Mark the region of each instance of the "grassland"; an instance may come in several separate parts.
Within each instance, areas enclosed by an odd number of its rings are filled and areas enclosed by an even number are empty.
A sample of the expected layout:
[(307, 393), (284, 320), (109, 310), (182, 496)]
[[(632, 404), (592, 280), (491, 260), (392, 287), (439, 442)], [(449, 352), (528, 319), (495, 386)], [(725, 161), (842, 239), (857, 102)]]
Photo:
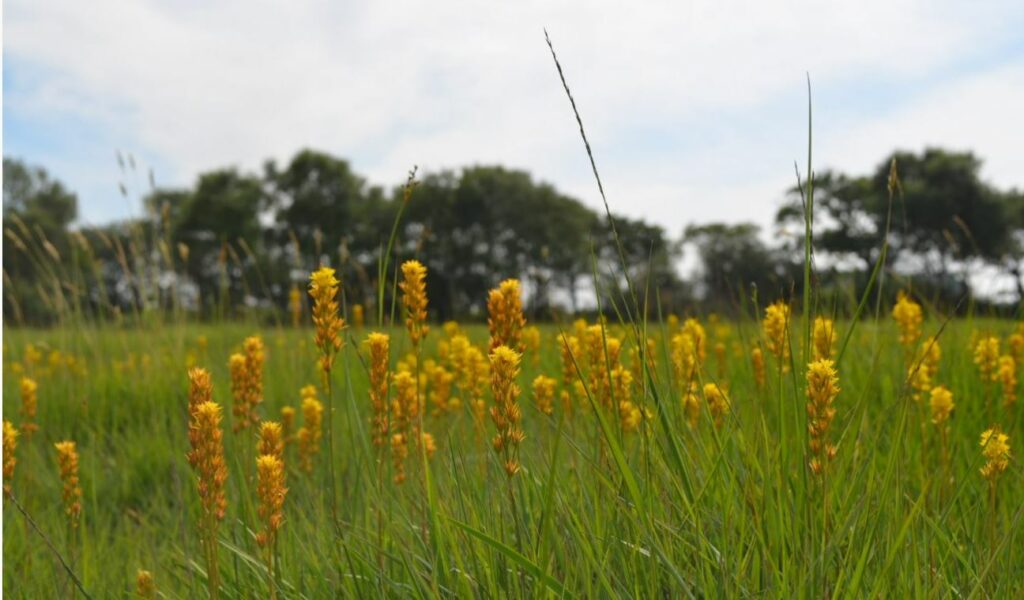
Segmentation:
[[(939, 333), (943, 353), (935, 380), (952, 390), (956, 406), (943, 441), (926, 401), (915, 401), (895, 323), (885, 318), (857, 326), (837, 366), (841, 388), (829, 437), (838, 450), (823, 477), (809, 470), (803, 352), (797, 316), (791, 338), (793, 358), (786, 370), (766, 351), (766, 385), (757, 386), (749, 351), (766, 343), (756, 320), (707, 325), (707, 354), (699, 378), (727, 386), (731, 409), (717, 428), (703, 399), (696, 427), (690, 427), (673, 373), (672, 325), (649, 324), (655, 369), (632, 386), (631, 401), (648, 413), (635, 431), (628, 431), (619, 411), (605, 409), (588, 391), (567, 412), (557, 396), (552, 416), (538, 411), (529, 384), (541, 372), (563, 382), (559, 332), (573, 333), (572, 324), (542, 326), (539, 355), (525, 354), (520, 375), (522, 418), (521, 473), (509, 479), (491, 446), (492, 420), (476, 423), (464, 390), (452, 388), (460, 408), (435, 412), (427, 398), (424, 426), (435, 438), (437, 450), (424, 464), (414, 452), (404, 484), (392, 483), (389, 451), (371, 445), (365, 338), (370, 328), (348, 327), (333, 377), (332, 418), (311, 474), (297, 469), (295, 444), (285, 450), (288, 491), (276, 554), (279, 568), (272, 583), (254, 538), (258, 528), (252, 431), (231, 433), (228, 358), (248, 335), (261, 335), (266, 346), (262, 418), (277, 419), (283, 406), (298, 407), (300, 387), (320, 383), (311, 330), (241, 324), (152, 326), (146, 329), (82, 326), (46, 330), (4, 329), (4, 419), (20, 424), (19, 379), (28, 372), (38, 381), (38, 432), (19, 439), (12, 492), (39, 531), (7, 500), (3, 512), (3, 593), (10, 598), (66, 597), (76, 593), (59, 554), (92, 598), (132, 597), (139, 568), (152, 572), (161, 598), (206, 597), (206, 581), (198, 538), (199, 501), (189, 463), (187, 366), (201, 365), (212, 371), (215, 401), (225, 406), (228, 511), (219, 533), (222, 597), (339, 597), (1021, 597), (1024, 593), (1024, 488), (1015, 458), (997, 482), (994, 505), (978, 435), (998, 423), (1017, 449), (1024, 437), (1020, 405), (1004, 407), (999, 387), (980, 378), (971, 346), (983, 333), (1006, 339), (1016, 324), (991, 320), (924, 321), (924, 337)], [(67, 528), (53, 443), (75, 439), (81, 459), (82, 519), (76, 531)], [(391, 329), (391, 368), (411, 350), (404, 330)], [(612, 324), (604, 335), (623, 339), (622, 364), (629, 365), (632, 330)], [(424, 359), (436, 356), (446, 333), (436, 326), (425, 341)], [(486, 348), (486, 326), (463, 325), (472, 342)], [(334, 461), (330, 462), (326, 436), (333, 431)], [(30, 343), (41, 355), (25, 363)], [(841, 340), (851, 326), (836, 325)]]

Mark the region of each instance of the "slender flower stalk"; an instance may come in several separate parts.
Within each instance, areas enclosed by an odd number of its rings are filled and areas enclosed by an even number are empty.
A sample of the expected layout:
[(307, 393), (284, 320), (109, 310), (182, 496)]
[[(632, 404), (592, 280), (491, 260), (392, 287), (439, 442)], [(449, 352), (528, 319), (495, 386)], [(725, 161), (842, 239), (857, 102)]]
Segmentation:
[(506, 279), (489, 292), (487, 303), (488, 313), (488, 323), (490, 335), (490, 352), (503, 345), (521, 354), (524, 350), (522, 331), (526, 323), (523, 312), (520, 288), (520, 282), (516, 279)]
[(262, 454), (256, 459), (257, 477), (258, 514), (264, 527), (256, 536), (257, 545), (262, 549), (270, 583), (270, 599), (276, 598), (275, 562), (274, 557), (278, 532), (284, 520), (283, 507), (287, 491), (285, 484), (286, 478), (283, 460), (279, 456), (272, 454)]
[(217, 598), (220, 588), (217, 532), (220, 522), (225, 518), (227, 503), (225, 489), (228, 472), (224, 456), (221, 407), (213, 402), (206, 402), (197, 407), (190, 425), (190, 438), (192, 446), (188, 459), (196, 474), (197, 488), (201, 506), (200, 535), (206, 562), (209, 593), (211, 598)]
[(2, 466), (3, 488), (5, 496), (9, 496), (11, 493), (15, 467), (17, 462), (16, 455), (16, 450), (19, 433), (17, 429), (10, 421), (3, 420), (2, 445)]

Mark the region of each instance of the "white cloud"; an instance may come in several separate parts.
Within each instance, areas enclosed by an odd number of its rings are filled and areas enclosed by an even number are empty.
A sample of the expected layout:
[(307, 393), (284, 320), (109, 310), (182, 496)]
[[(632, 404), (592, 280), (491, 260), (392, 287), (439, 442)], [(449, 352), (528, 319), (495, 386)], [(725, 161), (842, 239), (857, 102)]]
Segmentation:
[[(879, 82), (901, 82), (919, 92), (913, 103), (878, 109), (862, 105), (857, 93), (843, 99), (830, 126), (830, 106), (819, 107), (820, 162), (846, 169), (868, 169), (894, 146), (915, 147), (928, 143), (973, 147), (986, 159), (993, 178), (1002, 185), (1023, 184), (1017, 149), (1010, 146), (1008, 125), (1024, 92), (1020, 64), (935, 84), (934, 79), (966, 60), (999, 51), (1024, 25), (1013, 1), (960, 8), (956, 3), (867, 1), (858, 3), (668, 2), (483, 3), (466, 1), (437, 3), (227, 2), (215, 3), (11, 0), (5, 4), (4, 40), (7, 63), (37, 69), (45, 81), (14, 101), (13, 110), (70, 115), (99, 124), (173, 171), (156, 175), (162, 182), (189, 183), (199, 171), (230, 163), (256, 169), (267, 156), (285, 160), (300, 147), (313, 145), (348, 158), (376, 183), (396, 184), (412, 164), (434, 168), (492, 161), (523, 168), (596, 206), (598, 201), (576, 128), (542, 38), (542, 27), (549, 27), (581, 110), (615, 209), (656, 220), (675, 233), (690, 220), (769, 220), (783, 189), (793, 181), (793, 159), (803, 161), (805, 149), (804, 71), (813, 73), (816, 91), (868, 90)], [(85, 213), (99, 214), (98, 199), (85, 196)], [(93, 151), (109, 156), (113, 149), (100, 146)], [(26, 157), (45, 164), (48, 157)]]

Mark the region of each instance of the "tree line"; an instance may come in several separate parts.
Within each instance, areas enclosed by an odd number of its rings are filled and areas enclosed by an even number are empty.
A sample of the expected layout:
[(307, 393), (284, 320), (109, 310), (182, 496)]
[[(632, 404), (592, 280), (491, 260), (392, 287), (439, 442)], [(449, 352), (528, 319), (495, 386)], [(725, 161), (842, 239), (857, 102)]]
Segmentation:
[[(592, 310), (595, 292), (605, 310), (614, 310), (628, 273), (650, 314), (706, 309), (731, 313), (745, 297), (790, 295), (801, 282), (805, 185), (788, 190), (776, 220), (777, 242), (768, 244), (755, 224), (695, 224), (675, 233), (643, 220), (613, 214), (614, 232), (607, 217), (525, 172), (496, 166), (477, 166), (418, 175), (390, 188), (371, 185), (344, 160), (316, 150), (302, 150), (284, 165), (269, 160), (257, 174), (226, 167), (200, 174), (193, 186), (183, 189), (152, 188), (143, 196), (141, 217), (97, 226), (77, 225), (77, 196), (43, 169), (12, 158), (4, 158), (4, 316), (17, 322), (43, 323), (65, 313), (108, 317), (172, 311), (225, 318), (244, 310), (279, 314), (310, 271), (323, 263), (337, 267), (344, 282), (346, 303), (373, 307), (377, 299), (381, 262), (396, 224), (390, 271), (403, 259), (416, 257), (429, 267), (428, 290), (435, 319), (481, 317), (486, 291), (508, 276), (522, 279), (533, 318), (550, 318), (553, 311)], [(953, 302), (969, 290), (968, 273), (984, 263), (1015, 279), (1018, 298), (1024, 297), (1024, 198), (1017, 190), (1001, 191), (980, 180), (980, 161), (972, 154), (930, 149), (920, 154), (898, 153), (882, 162), (874, 173), (855, 177), (829, 171), (815, 176), (815, 266), (819, 285), (839, 296), (859, 294), (888, 240), (886, 266), (894, 275), (910, 276), (937, 298)], [(677, 269), (684, 251), (696, 251), (698, 270), (685, 279)], [(391, 272), (384, 274), (385, 308), (392, 301)], [(133, 169), (133, 161), (118, 157), (123, 173)], [(894, 160), (899, 178), (889, 176)]]

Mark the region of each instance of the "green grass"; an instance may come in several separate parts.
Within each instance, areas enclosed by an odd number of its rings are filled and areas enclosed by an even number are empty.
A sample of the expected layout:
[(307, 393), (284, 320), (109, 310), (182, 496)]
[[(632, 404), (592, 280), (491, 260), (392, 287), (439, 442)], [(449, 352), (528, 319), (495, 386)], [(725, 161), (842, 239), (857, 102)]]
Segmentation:
[[(561, 380), (555, 326), (545, 327), (541, 365), (524, 360), (522, 473), (513, 481), (519, 525), (512, 513), (504, 472), (488, 444), (493, 425), (480, 438), (467, 411), (425, 419), (439, 446), (427, 473), (414, 465), (402, 487), (376, 483), (375, 451), (369, 441), (366, 372), (354, 342), (368, 331), (347, 330), (351, 338), (337, 361), (334, 417), (336, 464), (328, 466), (325, 439), (317, 470), (310, 476), (295, 470), (295, 448), (290, 446), (286, 521), (279, 538), (281, 597), (1018, 597), (1024, 594), (1023, 488), (1015, 459), (1000, 481), (994, 540), (989, 525), (988, 485), (978, 472), (982, 464), (978, 435), (987, 427), (985, 393), (993, 393), (994, 415), (1018, 455), (1024, 442), (1021, 408), (1003, 409), (996, 395), (980, 382), (969, 349), (973, 329), (1007, 335), (1013, 324), (997, 321), (952, 321), (942, 334), (943, 357), (937, 380), (953, 389), (957, 407), (949, 431), (950, 479), (940, 477), (936, 433), (925, 408), (911, 401), (892, 324), (863, 324), (855, 330), (840, 366), (841, 387), (832, 435), (840, 450), (823, 485), (808, 474), (802, 372), (780, 374), (768, 358), (768, 389), (757, 391), (745, 350), (761, 339), (756, 323), (733, 323), (723, 381), (729, 384), (733, 410), (724, 427), (716, 432), (705, 409), (695, 430), (686, 427), (659, 339), (656, 393), (636, 398), (652, 411), (646, 434), (621, 434), (616, 414), (581, 410), (547, 418), (532, 407), (528, 383), (541, 371)], [(197, 491), (186, 460), (186, 354), (213, 371), (216, 399), (230, 416), (227, 357), (247, 335), (260, 332), (267, 345), (264, 418), (276, 418), (284, 405), (298, 406), (298, 388), (318, 381), (310, 330), (261, 330), (240, 324), (117, 329), (112, 327), (67, 327), (51, 331), (4, 329), (4, 417), (19, 425), (18, 378), (11, 363), (22, 360), (26, 344), (69, 352), (87, 361), (86, 374), (39, 373), (39, 433), (19, 441), (14, 495), (72, 566), (93, 598), (130, 597), (137, 568), (153, 571), (160, 592), (170, 597), (206, 597), (197, 528)], [(229, 512), (220, 532), (223, 598), (266, 597), (269, 583), (253, 535), (258, 528), (249, 442), (228, 430)], [(39, 534), (7, 502), (3, 513), (3, 591), (8, 598), (60, 597), (70, 595), (68, 578)], [(79, 537), (69, 541), (60, 504), (60, 483), (52, 443), (66, 438), (77, 440), (81, 457), (83, 520)], [(339, 526), (333, 526), (327, 468), (334, 468), (337, 487)], [(409, 350), (403, 331), (393, 331), (392, 362)], [(475, 343), (486, 343), (486, 329), (467, 327)], [(442, 333), (438, 327), (428, 337), (428, 356)], [(717, 376), (710, 351), (704, 377)], [(135, 368), (114, 366), (134, 354)], [(205, 352), (198, 352), (197, 336), (207, 336)], [(939, 330), (937, 322), (925, 322), (925, 334)]]

